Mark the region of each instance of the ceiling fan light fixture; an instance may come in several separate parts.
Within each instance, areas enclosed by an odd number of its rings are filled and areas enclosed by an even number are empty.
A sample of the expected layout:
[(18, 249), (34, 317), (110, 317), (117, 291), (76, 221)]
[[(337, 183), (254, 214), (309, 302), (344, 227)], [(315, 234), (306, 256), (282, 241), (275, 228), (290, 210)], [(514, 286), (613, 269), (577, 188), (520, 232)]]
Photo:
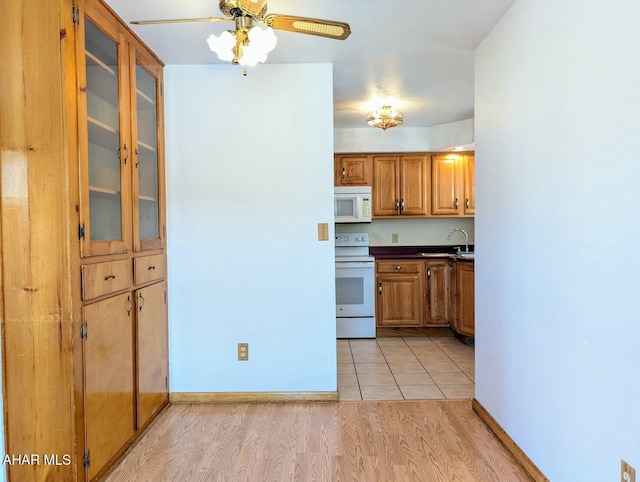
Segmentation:
[(236, 38), (233, 32), (229, 31), (225, 31), (220, 36), (210, 35), (207, 40), (210, 49), (217, 54), (219, 60), (231, 62), (234, 58), (234, 54), (233, 50), (236, 45)]
[(263, 29), (258, 26), (254, 26), (249, 29), (242, 29), (234, 31), (226, 31), (218, 37), (212, 34), (207, 40), (210, 49), (217, 54), (220, 60), (237, 63), (244, 67), (252, 67), (261, 62), (265, 62), (268, 54), (274, 49), (277, 43), (277, 38), (272, 28)]
[(385, 105), (375, 110), (368, 112), (367, 117), (367, 124), (373, 127), (377, 127), (385, 131), (390, 128), (403, 124), (403, 114), (400, 110), (394, 109), (389, 105)]

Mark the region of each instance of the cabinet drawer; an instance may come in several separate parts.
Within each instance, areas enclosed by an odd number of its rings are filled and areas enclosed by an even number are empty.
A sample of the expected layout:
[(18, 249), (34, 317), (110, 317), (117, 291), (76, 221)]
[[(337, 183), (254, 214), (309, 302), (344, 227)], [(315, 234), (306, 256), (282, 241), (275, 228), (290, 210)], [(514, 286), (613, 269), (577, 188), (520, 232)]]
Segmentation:
[(134, 274), (135, 284), (137, 285), (155, 280), (163, 279), (165, 276), (165, 272), (164, 255), (154, 255), (152, 256), (139, 257), (134, 259)]
[(378, 273), (419, 273), (422, 261), (409, 261), (389, 260), (387, 261), (378, 261), (376, 264)]
[(128, 288), (132, 285), (132, 274), (131, 263), (129, 259), (113, 261), (82, 266), (83, 299), (86, 300)]

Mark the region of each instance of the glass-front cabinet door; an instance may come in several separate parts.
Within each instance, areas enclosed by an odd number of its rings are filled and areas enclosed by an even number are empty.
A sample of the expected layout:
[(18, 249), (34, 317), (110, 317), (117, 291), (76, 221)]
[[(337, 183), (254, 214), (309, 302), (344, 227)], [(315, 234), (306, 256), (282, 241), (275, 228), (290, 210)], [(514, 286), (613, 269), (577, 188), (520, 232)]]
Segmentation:
[(81, 215), (80, 236), (82, 240), (82, 256), (88, 256), (127, 252), (130, 247), (130, 165), (131, 154), (127, 140), (126, 105), (128, 71), (127, 66), (127, 50), (123, 39), (114, 26), (113, 31), (102, 30), (87, 16), (84, 21), (85, 39), (84, 51), (80, 53), (80, 65), (85, 65), (85, 77), (80, 72), (79, 107), (79, 129), (81, 165)]
[(164, 245), (164, 217), (162, 196), (164, 195), (162, 172), (162, 148), (160, 144), (162, 137), (161, 111), (162, 107), (161, 92), (162, 66), (152, 59), (146, 57), (140, 52), (132, 50), (131, 55), (136, 61), (131, 73), (132, 83), (135, 87), (134, 109), (133, 136), (135, 147), (133, 170), (133, 189), (134, 207), (133, 211), (134, 251), (161, 249)]

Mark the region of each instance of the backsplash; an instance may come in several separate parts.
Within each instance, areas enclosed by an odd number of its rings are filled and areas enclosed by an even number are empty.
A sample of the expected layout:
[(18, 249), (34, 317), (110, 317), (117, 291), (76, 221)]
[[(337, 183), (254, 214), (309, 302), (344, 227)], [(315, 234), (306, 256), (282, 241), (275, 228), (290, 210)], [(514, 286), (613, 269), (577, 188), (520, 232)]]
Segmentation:
[[(448, 233), (456, 227), (466, 230), (469, 235), (469, 243), (474, 244), (474, 218), (410, 218), (406, 219), (382, 219), (374, 220), (370, 223), (354, 224), (335, 224), (335, 233), (352, 232), (369, 232), (371, 246), (403, 246), (436, 245), (450, 245), (454, 246), (463, 245), (465, 241), (463, 233), (455, 233), (451, 240), (447, 240)], [(398, 235), (398, 243), (392, 243), (394, 233)]]

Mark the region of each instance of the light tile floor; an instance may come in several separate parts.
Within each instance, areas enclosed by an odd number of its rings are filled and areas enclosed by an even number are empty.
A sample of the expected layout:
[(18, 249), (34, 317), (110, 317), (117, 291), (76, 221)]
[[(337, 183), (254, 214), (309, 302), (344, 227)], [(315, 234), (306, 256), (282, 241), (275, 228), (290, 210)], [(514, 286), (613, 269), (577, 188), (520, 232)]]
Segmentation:
[(337, 341), (338, 375), (338, 391), (340, 401), (355, 400), (405, 400), (428, 399), (473, 398), (475, 389), (474, 379), (474, 349), (453, 337), (392, 337), (373, 339), (342, 339)]

